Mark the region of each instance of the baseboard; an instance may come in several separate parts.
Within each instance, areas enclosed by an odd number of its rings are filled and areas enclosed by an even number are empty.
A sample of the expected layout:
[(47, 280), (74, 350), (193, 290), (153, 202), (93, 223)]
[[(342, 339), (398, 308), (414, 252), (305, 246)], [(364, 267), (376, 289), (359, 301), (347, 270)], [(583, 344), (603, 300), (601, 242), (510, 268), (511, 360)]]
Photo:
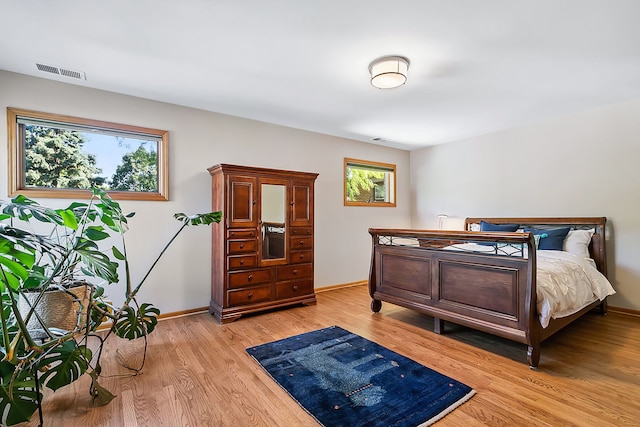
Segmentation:
[[(179, 311), (175, 312), (163, 313), (158, 316), (158, 319), (161, 320), (186, 316), (202, 313), (208, 311), (208, 307), (201, 307), (192, 309)], [(330, 291), (349, 287), (367, 285), (369, 281), (365, 280), (360, 281), (328, 286), (315, 289), (315, 292), (318, 293)]]
[(608, 311), (637, 317), (640, 317), (640, 310), (636, 310), (619, 307), (612, 306), (608, 305)]
[[(158, 316), (158, 320), (162, 320), (175, 318), (208, 312), (208, 307), (201, 307), (192, 309), (177, 311), (175, 312), (163, 313)], [(353, 282), (317, 288), (314, 292), (319, 293), (357, 286), (368, 285), (368, 280), (362, 280), (364, 281)], [(608, 311), (631, 316), (640, 317), (640, 310), (636, 310), (612, 306), (608, 305)], [(106, 323), (97, 330), (101, 330), (110, 328), (110, 323)]]
[(362, 280), (364, 281), (353, 282), (335, 285), (328, 286), (315, 289), (315, 293), (319, 293), (329, 291), (356, 286), (359, 286), (368, 284), (368, 280)]
[[(201, 308), (196, 308), (185, 310), (173, 312), (165, 313), (161, 313), (158, 317), (158, 321), (163, 320), (170, 319), (187, 316), (195, 314), (203, 313), (208, 311), (208, 307), (199, 307)], [(112, 325), (112, 321), (108, 321), (101, 324), (97, 329), (97, 331), (102, 331), (110, 329)]]
[(197, 314), (208, 311), (208, 307), (201, 307), (197, 308), (167, 313), (161, 313), (158, 317), (159, 320), (170, 318), (174, 318), (192, 315)]

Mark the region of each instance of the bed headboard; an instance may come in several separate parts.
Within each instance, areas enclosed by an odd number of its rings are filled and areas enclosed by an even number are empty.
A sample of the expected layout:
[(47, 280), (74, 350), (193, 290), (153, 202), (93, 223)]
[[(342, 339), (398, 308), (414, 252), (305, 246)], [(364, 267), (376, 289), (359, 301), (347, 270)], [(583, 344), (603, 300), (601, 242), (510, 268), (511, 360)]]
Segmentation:
[(481, 220), (495, 224), (520, 224), (521, 226), (541, 228), (570, 227), (573, 229), (594, 229), (595, 233), (593, 234), (589, 248), (590, 255), (594, 260), (599, 271), (607, 277), (606, 246), (605, 231), (606, 217), (564, 217), (542, 218), (510, 218), (465, 218), (465, 230), (470, 231), (472, 224), (480, 224)]

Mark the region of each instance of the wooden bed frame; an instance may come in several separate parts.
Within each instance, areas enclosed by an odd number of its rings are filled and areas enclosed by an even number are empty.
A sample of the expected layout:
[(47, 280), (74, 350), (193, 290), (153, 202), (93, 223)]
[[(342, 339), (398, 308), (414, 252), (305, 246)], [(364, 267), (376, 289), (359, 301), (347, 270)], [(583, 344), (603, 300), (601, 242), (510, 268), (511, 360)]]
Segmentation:
[[(370, 228), (373, 243), (369, 284), (372, 311), (379, 312), (384, 301), (415, 310), (434, 317), (434, 332), (444, 333), (444, 320), (527, 344), (527, 359), (532, 369), (539, 365), (541, 342), (597, 306), (606, 315), (607, 305), (606, 300), (597, 300), (571, 316), (551, 320), (547, 328), (542, 328), (536, 306), (536, 256), (534, 239), (532, 233), (391, 229)], [(568, 226), (574, 229), (596, 229), (588, 249), (598, 268), (606, 277), (605, 225), (606, 217), (575, 218), (466, 218), (464, 230), (470, 230), (472, 224), (479, 224), (481, 220), (496, 224), (519, 224), (523, 227), (550, 228)], [(522, 251), (514, 256), (448, 250), (441, 248), (453, 244), (467, 242), (504, 245), (514, 248), (527, 248), (529, 256), (525, 258)]]

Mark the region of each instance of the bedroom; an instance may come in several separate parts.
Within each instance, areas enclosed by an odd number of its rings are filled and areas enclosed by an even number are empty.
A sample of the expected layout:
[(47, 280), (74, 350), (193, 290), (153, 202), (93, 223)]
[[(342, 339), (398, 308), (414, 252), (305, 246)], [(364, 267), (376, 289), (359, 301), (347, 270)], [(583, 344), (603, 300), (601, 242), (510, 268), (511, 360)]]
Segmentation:
[[(609, 299), (610, 306), (640, 312), (640, 223), (638, 219), (640, 178), (636, 166), (640, 153), (639, 135), (640, 95), (637, 87), (629, 87), (628, 98), (587, 110), (458, 141), (409, 151), (165, 103), (0, 70), (0, 110), (15, 107), (125, 123), (135, 117), (135, 124), (169, 130), (171, 134), (171, 201), (166, 203), (126, 202), (126, 207), (137, 212), (139, 220), (131, 229), (132, 257), (144, 266), (167, 236), (154, 236), (143, 219), (153, 217), (156, 225), (166, 225), (169, 234), (173, 212), (207, 210), (210, 205), (210, 181), (206, 168), (222, 162), (317, 172), (316, 197), (316, 237), (315, 280), (317, 289), (366, 280), (369, 268), (371, 244), (368, 227), (412, 228), (436, 228), (438, 214), (446, 213), (452, 218), (471, 216), (606, 216), (610, 222), (608, 254), (610, 278), (618, 293)], [(159, 265), (155, 285), (147, 288), (145, 297), (167, 314), (205, 307), (209, 300), (209, 234), (194, 232), (173, 248), (185, 260), (178, 266)], [(346, 208), (342, 202), (342, 169), (345, 156), (397, 164), (397, 208)], [(0, 175), (0, 198), (6, 199), (7, 176)], [(4, 148), (0, 153), (0, 163), (7, 165), (7, 154)], [(1, 120), (0, 134), (6, 135), (6, 120)]]

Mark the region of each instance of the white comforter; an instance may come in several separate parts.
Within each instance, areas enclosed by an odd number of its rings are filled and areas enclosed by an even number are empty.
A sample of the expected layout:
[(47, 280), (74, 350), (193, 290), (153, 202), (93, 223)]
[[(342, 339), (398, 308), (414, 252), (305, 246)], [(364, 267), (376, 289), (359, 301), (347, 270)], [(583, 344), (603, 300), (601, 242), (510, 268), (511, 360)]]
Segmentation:
[[(609, 282), (595, 267), (594, 261), (568, 252), (560, 251), (537, 250), (537, 308), (541, 324), (543, 328), (547, 327), (551, 318), (560, 318), (573, 314), (597, 299), (602, 300), (607, 296), (616, 293)], [(446, 247), (455, 250), (496, 253), (494, 247), (471, 243), (466, 243)], [(501, 249), (505, 252), (509, 252), (509, 247)]]
[(597, 299), (602, 300), (607, 296), (616, 293), (609, 281), (592, 265), (593, 261), (564, 251), (554, 251), (538, 250), (537, 255), (537, 307), (540, 318), (540, 322), (543, 327), (547, 327), (551, 318), (565, 317), (574, 313)]

